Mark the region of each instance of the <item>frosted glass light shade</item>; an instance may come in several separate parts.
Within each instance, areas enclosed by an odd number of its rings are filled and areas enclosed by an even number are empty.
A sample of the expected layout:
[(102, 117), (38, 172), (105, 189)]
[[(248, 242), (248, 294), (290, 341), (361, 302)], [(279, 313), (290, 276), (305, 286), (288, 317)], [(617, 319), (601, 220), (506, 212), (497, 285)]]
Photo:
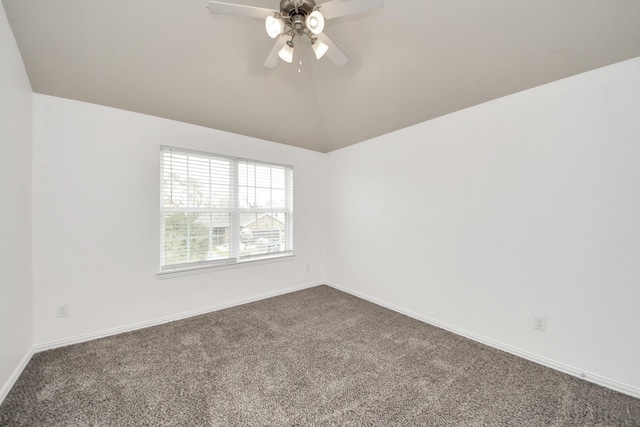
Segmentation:
[(312, 47), (314, 51), (316, 58), (318, 59), (322, 58), (327, 51), (329, 47), (324, 43), (318, 40), (315, 40), (317, 41), (313, 43)]
[(284, 61), (288, 63), (292, 63), (293, 57), (293, 47), (289, 46), (290, 45), (285, 44), (279, 52), (278, 54), (280, 58)]
[(283, 31), (285, 26), (283, 21), (273, 16), (268, 16), (265, 21), (265, 27), (268, 34), (271, 38), (275, 38), (280, 35)]
[(306, 17), (305, 22), (306, 27), (315, 35), (322, 33), (324, 26), (324, 17), (318, 10), (314, 11)]

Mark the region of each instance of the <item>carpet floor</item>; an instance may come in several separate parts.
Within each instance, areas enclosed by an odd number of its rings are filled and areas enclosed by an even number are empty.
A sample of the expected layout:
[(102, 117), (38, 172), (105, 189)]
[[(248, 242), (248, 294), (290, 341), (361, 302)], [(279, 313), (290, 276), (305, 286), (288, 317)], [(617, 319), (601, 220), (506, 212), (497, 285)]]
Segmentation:
[(558, 372), (423, 323), (326, 286), (322, 286), (153, 327), (35, 354), (0, 407), (0, 426), (197, 426), (220, 425), (389, 425), (633, 426), (640, 426), (640, 399), (636, 399)]

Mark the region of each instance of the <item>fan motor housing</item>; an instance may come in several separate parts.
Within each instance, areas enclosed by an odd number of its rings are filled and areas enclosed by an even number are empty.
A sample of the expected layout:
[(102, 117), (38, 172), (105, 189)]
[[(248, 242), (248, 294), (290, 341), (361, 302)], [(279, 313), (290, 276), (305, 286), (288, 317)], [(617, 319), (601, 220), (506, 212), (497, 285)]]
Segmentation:
[(305, 16), (310, 14), (316, 6), (315, 0), (281, 0), (280, 5), (280, 11), (283, 16), (291, 16), (296, 14), (296, 5), (299, 13), (302, 12)]

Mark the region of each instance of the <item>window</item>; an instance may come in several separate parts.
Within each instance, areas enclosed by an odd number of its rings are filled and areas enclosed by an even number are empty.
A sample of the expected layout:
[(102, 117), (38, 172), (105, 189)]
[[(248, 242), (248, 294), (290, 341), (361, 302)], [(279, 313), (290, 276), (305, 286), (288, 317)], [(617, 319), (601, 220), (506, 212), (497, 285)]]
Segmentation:
[(161, 151), (161, 271), (232, 264), (245, 261), (291, 255), (293, 248), (293, 167), (228, 157), (162, 146)]

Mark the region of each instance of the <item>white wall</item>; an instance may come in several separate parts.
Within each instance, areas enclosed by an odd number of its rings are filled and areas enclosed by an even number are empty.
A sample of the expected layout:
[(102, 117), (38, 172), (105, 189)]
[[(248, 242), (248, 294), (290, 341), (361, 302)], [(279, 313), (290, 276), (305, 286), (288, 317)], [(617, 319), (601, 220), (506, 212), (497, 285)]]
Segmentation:
[[(33, 218), (34, 340), (37, 345), (161, 318), (317, 282), (325, 277), (324, 261), (325, 183), (325, 157), (319, 153), (182, 123), (100, 106), (36, 94), (34, 98), (33, 173)], [(295, 211), (294, 260), (160, 280), (155, 276), (159, 269), (159, 145), (168, 145), (228, 155), (294, 165)], [(56, 304), (69, 303), (69, 318), (56, 319)]]
[[(640, 338), (640, 100), (640, 58), (635, 59), (526, 91), (408, 128), (329, 154), (327, 276), (330, 282), (529, 354), (534, 355), (640, 390)], [(532, 330), (534, 313), (547, 317), (547, 332)]]
[(32, 91), (14, 38), (8, 23), (3, 6), (0, 3), (0, 210), (0, 270), (2, 274), (0, 281), (0, 402), (17, 371), (22, 360), (29, 353), (32, 342), (31, 240), (31, 155)]

